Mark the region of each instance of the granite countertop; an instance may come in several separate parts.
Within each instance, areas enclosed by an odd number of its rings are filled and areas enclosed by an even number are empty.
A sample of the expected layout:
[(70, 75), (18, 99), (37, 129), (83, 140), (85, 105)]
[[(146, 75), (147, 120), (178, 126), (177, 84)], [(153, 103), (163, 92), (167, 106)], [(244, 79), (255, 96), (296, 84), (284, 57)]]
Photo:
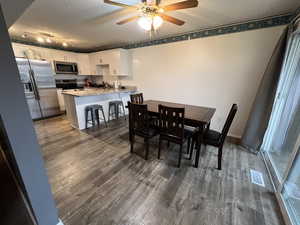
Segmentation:
[(67, 90), (63, 91), (62, 94), (71, 95), (76, 97), (93, 96), (101, 95), (105, 94), (122, 93), (123, 93), (135, 91), (138, 89), (135, 87), (127, 87), (123, 89), (105, 88), (89, 88), (85, 89)]

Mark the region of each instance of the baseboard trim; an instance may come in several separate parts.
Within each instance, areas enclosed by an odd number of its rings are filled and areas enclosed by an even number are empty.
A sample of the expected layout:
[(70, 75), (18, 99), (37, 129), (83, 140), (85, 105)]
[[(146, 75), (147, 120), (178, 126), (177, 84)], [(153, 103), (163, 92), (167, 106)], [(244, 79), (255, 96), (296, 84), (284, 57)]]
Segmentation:
[(64, 225), (62, 221), (61, 220), (60, 218), (59, 221), (57, 225)]

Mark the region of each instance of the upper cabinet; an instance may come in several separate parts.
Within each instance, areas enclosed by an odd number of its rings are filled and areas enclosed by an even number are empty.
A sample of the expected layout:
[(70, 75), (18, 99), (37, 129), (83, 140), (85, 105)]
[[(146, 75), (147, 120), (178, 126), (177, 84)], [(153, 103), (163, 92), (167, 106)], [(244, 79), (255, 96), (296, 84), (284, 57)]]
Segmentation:
[(93, 75), (100, 75), (121, 76), (130, 76), (131, 74), (130, 53), (128, 50), (122, 49), (113, 49), (115, 50), (110, 50), (93, 53), (90, 54), (90, 63), (92, 71), (91, 71)]
[(13, 47), (14, 51), (16, 57), (25, 57), (24, 52), (32, 59), (40, 59), (50, 61), (53, 67), (53, 61), (59, 61), (77, 63), (78, 65), (79, 75), (90, 75), (113, 76), (129, 76), (133, 73), (131, 73), (132, 62), (131, 58), (130, 51), (123, 49), (116, 49), (86, 54), (84, 53), (77, 53), (66, 51), (52, 49), (13, 43)]
[(24, 57), (24, 48), (23, 48), (17, 44), (13, 44), (13, 48), (15, 57)]
[(78, 54), (77, 55), (77, 61), (78, 65), (79, 75), (91, 75), (90, 64), (89, 55), (87, 54), (80, 53)]

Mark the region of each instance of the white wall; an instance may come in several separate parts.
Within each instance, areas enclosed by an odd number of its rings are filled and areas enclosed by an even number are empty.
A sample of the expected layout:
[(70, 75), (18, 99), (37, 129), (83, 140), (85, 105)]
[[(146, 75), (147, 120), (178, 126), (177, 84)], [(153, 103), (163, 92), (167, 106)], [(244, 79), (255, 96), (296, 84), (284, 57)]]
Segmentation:
[(123, 85), (137, 85), (139, 90), (144, 93), (145, 99), (154, 99), (161, 100), (212, 107), (216, 107), (216, 113), (212, 122), (212, 128), (219, 130), (221, 129), (227, 116), (228, 111), (233, 103), (238, 103), (239, 110), (230, 132), (232, 136), (241, 137), (259, 84), (270, 57), (284, 27), (277, 27), (210, 37), (186, 41), (141, 48), (132, 49), (133, 65), (133, 77), (121, 80)]

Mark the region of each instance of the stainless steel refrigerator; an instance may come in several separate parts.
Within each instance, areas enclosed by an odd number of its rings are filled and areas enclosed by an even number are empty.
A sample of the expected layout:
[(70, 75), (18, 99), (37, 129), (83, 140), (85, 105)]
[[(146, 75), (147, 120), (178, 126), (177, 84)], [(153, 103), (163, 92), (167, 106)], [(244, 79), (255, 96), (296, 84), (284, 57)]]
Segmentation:
[(52, 68), (50, 63), (46, 61), (38, 60), (30, 60), (26, 58), (16, 58), (17, 63), (19, 70), (21, 81), (23, 85), (27, 101), (30, 111), (32, 119), (41, 119), (61, 114), (59, 107), (55, 81)]

